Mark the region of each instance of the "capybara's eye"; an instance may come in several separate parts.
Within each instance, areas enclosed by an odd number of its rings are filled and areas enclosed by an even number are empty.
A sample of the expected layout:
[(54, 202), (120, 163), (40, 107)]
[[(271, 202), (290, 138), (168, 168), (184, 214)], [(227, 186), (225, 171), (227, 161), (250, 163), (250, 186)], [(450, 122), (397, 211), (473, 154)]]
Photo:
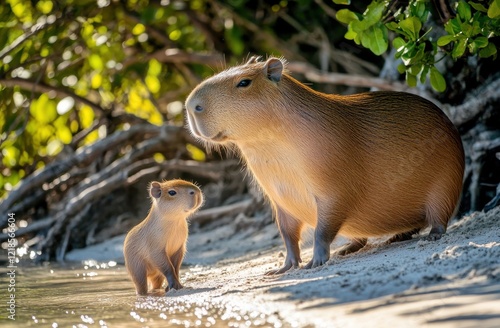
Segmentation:
[(250, 85), (251, 81), (250, 79), (244, 79), (242, 80), (238, 83), (237, 87), (246, 87)]
[(174, 190), (169, 190), (168, 193), (170, 196), (174, 196), (178, 193)]

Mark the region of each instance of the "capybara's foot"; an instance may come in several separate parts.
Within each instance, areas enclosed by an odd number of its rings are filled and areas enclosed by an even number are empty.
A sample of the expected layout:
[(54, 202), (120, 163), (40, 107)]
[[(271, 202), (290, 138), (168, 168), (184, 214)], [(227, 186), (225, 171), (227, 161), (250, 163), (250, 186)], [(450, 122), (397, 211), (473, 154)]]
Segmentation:
[(445, 227), (441, 225), (436, 225), (438, 226), (433, 226), (430, 231), (428, 236), (423, 239), (429, 241), (434, 241), (439, 240), (446, 231)]
[(387, 242), (387, 244), (390, 244), (396, 242), (400, 242), (412, 239), (413, 235), (418, 234), (420, 230), (420, 228), (416, 228), (409, 231), (398, 234), (396, 234), (390, 238)]
[(292, 269), (294, 269), (298, 268), (301, 261), (300, 257), (298, 258), (289, 258), (287, 257), (284, 264), (283, 265), (280, 269), (274, 270), (270, 270), (265, 273), (265, 275), (275, 275), (282, 274)]
[(314, 259), (314, 256), (312, 260), (311, 258), (311, 262), (310, 260), (307, 265), (302, 268), (305, 269), (310, 269), (318, 267), (323, 265), (327, 262), (329, 258), (326, 258)]
[(179, 290), (183, 288), (183, 287), (179, 281), (175, 281), (175, 282), (171, 284), (169, 282), (169, 286), (165, 289), (166, 292), (171, 289)]
[(363, 238), (359, 239), (352, 239), (351, 242), (341, 247), (336, 253), (337, 254), (341, 256), (343, 256), (356, 252), (365, 246), (367, 242), (367, 238)]
[(329, 247), (314, 247), (313, 257), (309, 263), (303, 268), (306, 269), (310, 269), (318, 267), (323, 265), (329, 260), (330, 254)]

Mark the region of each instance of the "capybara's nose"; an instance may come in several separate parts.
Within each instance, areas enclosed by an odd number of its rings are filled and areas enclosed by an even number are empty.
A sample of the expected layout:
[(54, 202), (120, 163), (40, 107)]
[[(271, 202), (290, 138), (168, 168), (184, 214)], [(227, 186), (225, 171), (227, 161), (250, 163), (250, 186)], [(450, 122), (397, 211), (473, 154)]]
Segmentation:
[(186, 108), (189, 113), (194, 115), (200, 113), (202, 113), (204, 110), (204, 106), (202, 106), (201, 102), (199, 98), (200, 97), (193, 96), (195, 97), (188, 97), (188, 99), (186, 103)]

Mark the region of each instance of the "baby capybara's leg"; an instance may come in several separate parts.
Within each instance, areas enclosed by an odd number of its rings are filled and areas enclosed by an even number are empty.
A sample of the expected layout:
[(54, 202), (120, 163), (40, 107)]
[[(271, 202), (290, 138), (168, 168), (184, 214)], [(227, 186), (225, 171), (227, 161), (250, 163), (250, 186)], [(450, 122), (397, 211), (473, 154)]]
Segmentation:
[(146, 263), (139, 261), (134, 261), (134, 259), (128, 259), (127, 264), (127, 269), (136, 287), (136, 291), (137, 295), (146, 295), (148, 290), (147, 279), (147, 274)]

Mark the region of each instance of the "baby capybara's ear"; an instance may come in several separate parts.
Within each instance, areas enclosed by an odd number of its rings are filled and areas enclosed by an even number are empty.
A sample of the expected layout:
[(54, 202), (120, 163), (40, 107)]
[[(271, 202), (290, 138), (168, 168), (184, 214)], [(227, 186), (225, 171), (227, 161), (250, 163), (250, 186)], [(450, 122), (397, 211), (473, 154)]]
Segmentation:
[(161, 186), (159, 182), (153, 181), (150, 186), (150, 194), (152, 197), (157, 199), (161, 197), (162, 191)]

